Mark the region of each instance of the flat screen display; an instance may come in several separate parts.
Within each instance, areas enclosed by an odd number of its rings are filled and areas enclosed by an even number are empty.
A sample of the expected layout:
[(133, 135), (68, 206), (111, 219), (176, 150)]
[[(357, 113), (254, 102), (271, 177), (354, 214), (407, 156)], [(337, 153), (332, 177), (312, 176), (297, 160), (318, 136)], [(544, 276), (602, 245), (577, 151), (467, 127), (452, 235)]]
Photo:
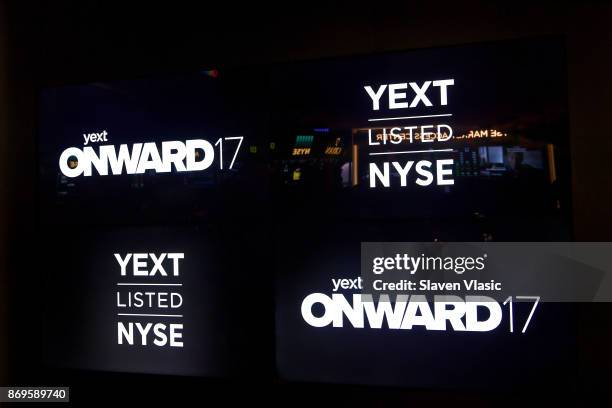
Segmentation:
[[(277, 255), (276, 318), (277, 366), (280, 377), (288, 380), (455, 389), (506, 390), (518, 387), (571, 384), (574, 373), (574, 324), (570, 305), (546, 302), (532, 317), (529, 330), (519, 335), (509, 332), (509, 318), (505, 313), (495, 328), (484, 332), (457, 331), (448, 324), (442, 327), (401, 325), (376, 302), (359, 303), (352, 295), (360, 294), (361, 242), (550, 241), (570, 240), (567, 140), (566, 82), (563, 43), (556, 40), (486, 44), (298, 64), (275, 72), (274, 86), (282, 95), (278, 118), (271, 126), (277, 132), (304, 134), (311, 127), (329, 127), (323, 134), (312, 129), (313, 147), (299, 146), (286, 167), (311, 177), (293, 192), (291, 207), (294, 217), (281, 224)], [(328, 163), (316, 159), (316, 141), (324, 138), (330, 146), (337, 137), (344, 143), (346, 173), (336, 171), (338, 187), (323, 195), (317, 177)], [(527, 319), (531, 308), (523, 303), (513, 311)], [(396, 312), (399, 302), (389, 304)]]

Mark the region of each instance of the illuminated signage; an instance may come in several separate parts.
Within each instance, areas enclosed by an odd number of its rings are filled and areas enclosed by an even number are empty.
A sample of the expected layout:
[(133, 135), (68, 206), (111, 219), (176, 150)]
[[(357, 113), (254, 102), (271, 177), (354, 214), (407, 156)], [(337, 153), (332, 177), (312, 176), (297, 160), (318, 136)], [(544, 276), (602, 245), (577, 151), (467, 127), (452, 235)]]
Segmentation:
[[(415, 161), (408, 161), (403, 164), (396, 161), (383, 163), (382, 167), (375, 163), (369, 163), (370, 177), (370, 187), (374, 188), (378, 185), (385, 187), (390, 187), (391, 183), (390, 172), (391, 168), (395, 170), (399, 176), (400, 186), (404, 187), (408, 184), (407, 179), (410, 172), (414, 165), (414, 171), (418, 176), (413, 182), (420, 186), (428, 186), (432, 184), (434, 180), (433, 173), (431, 169), (433, 162), (426, 160), (419, 160), (415, 165)], [(453, 160), (451, 159), (435, 160), (436, 178), (436, 185), (454, 185), (454, 180), (446, 176), (452, 176), (452, 172)]]
[[(443, 142), (450, 140), (453, 136), (452, 128), (447, 125), (441, 124), (435, 126), (436, 132), (427, 131), (430, 129), (434, 130), (434, 125), (423, 125), (419, 127), (415, 126), (397, 127), (391, 128), (388, 134), (386, 128), (382, 128), (382, 134), (376, 134), (376, 140), (372, 140), (372, 129), (368, 129), (369, 140), (369, 144), (373, 146), (382, 144), (386, 146), (387, 142), (394, 144), (399, 144), (403, 142), (413, 143), (417, 141), (424, 143), (432, 142), (436, 141)], [(413, 132), (417, 129), (420, 129), (420, 132)], [(442, 130), (446, 128), (446, 132)]]
[[(380, 162), (375, 159), (389, 155), (396, 156), (410, 154), (452, 152), (454, 149), (440, 149), (429, 147), (421, 150), (385, 151), (369, 151), (370, 161), (368, 168), (370, 188), (383, 187), (388, 188), (396, 178), (391, 176), (391, 170), (399, 176), (399, 186), (404, 187), (408, 186), (408, 174), (417, 175), (414, 184), (421, 186), (430, 186), (434, 181), (434, 176), (432, 168), (436, 170), (435, 185), (451, 185), (455, 183), (452, 178), (453, 170), (453, 159), (440, 159), (433, 162), (428, 160), (386, 161)], [(363, 86), (371, 102), (372, 111), (379, 111), (383, 100), (387, 109), (401, 109), (414, 108), (419, 106), (432, 107), (434, 103), (440, 106), (448, 106), (448, 88), (456, 84), (453, 78), (441, 80), (426, 81), (421, 84), (414, 82), (387, 84), (379, 85), (376, 90), (371, 86)], [(368, 129), (368, 147), (373, 148), (396, 145), (406, 142), (411, 143), (445, 143), (453, 138), (453, 130), (451, 126), (443, 123), (437, 124), (425, 124), (387, 128), (382, 128), (382, 134), (377, 134), (373, 137), (373, 129)], [(371, 118), (369, 122), (410, 120), (453, 116), (451, 113), (399, 117)], [(408, 99), (408, 88), (413, 96), (411, 100)], [(386, 92), (388, 98), (383, 98)]]
[(294, 148), (291, 155), (296, 156), (309, 155), (311, 151), (311, 148)]
[(135, 143), (131, 147), (126, 144), (116, 145), (100, 145), (97, 150), (87, 144), (94, 142), (107, 141), (107, 132), (100, 133), (84, 134), (85, 143), (83, 148), (71, 147), (64, 150), (59, 159), (59, 168), (66, 177), (74, 178), (82, 175), (86, 177), (92, 176), (94, 167), (100, 176), (128, 174), (142, 174), (149, 170), (153, 170), (157, 173), (168, 173), (174, 169), (178, 172), (204, 171), (211, 166), (215, 158), (215, 147), (218, 146), (219, 167), (223, 170), (223, 145), (225, 140), (238, 140), (238, 144), (235, 150), (229, 166), (230, 170), (232, 168), (244, 137), (230, 137), (218, 139), (214, 146), (205, 139), (198, 139), (182, 141), (165, 141), (161, 143), (161, 151), (155, 142), (141, 143)]
[(508, 136), (508, 134), (498, 130), (494, 129), (479, 129), (475, 130), (470, 130), (466, 133), (455, 137), (457, 139), (470, 139), (491, 138), (499, 138)]
[[(433, 106), (432, 101), (428, 98), (427, 93), (431, 86), (439, 88), (439, 104), (443, 106), (448, 104), (447, 87), (454, 85), (454, 79), (444, 79), (446, 80), (426, 81), (420, 86), (415, 82), (405, 83), (386, 84), (379, 86), (375, 92), (371, 86), (365, 86), (364, 88), (372, 101), (372, 109), (376, 111), (380, 109), (381, 96), (386, 92), (388, 96), (388, 109), (400, 109), (417, 107), (420, 103), (429, 107)], [(407, 94), (404, 90), (408, 89), (409, 85), (414, 97), (408, 105)]]
[[(364, 328), (381, 329), (385, 320), (390, 329), (396, 329), (409, 330), (416, 326), (423, 326), (427, 330), (445, 331), (448, 322), (454, 331), (484, 332), (493, 330), (498, 327), (502, 319), (502, 308), (494, 299), (482, 296), (474, 297), (467, 296), (465, 301), (455, 295), (450, 302), (448, 296), (434, 297), (433, 312), (424, 295), (398, 295), (396, 302), (390, 302), (388, 296), (381, 294), (381, 300), (376, 304), (370, 298), (366, 300), (361, 294), (355, 294), (349, 299), (343, 294), (336, 293), (331, 296), (321, 293), (314, 293), (307, 296), (303, 301), (301, 307), (301, 313), (305, 322), (314, 327), (325, 327), (331, 325), (337, 328), (344, 327), (345, 318), (353, 328)], [(478, 320), (479, 308), (488, 309), (488, 317), (484, 320)], [(321, 304), (324, 311), (315, 315), (312, 310), (315, 304)]]
[(296, 137), (295, 146), (296, 148), (305, 147), (311, 147), (314, 139), (314, 136), (308, 135), (299, 135), (297, 136)]
[[(446, 141), (453, 137), (452, 133), (445, 132), (441, 131), (443, 125), (439, 125), (438, 132), (426, 132), (422, 133), (413, 131), (417, 128), (415, 126), (409, 127), (393, 127), (388, 132), (386, 127), (381, 129), (382, 133), (376, 133), (375, 140), (384, 144), (390, 143), (395, 144), (402, 142), (412, 143), (418, 141), (422, 141), (427, 142), (436, 140), (441, 141)], [(369, 135), (371, 139), (371, 131), (374, 129), (369, 129)]]
[(296, 138), (294, 147), (292, 151), (292, 156), (300, 156), (309, 155), (311, 152), (311, 147), (315, 136), (309, 135), (297, 135)]
[[(138, 282), (121, 282), (117, 284), (119, 288), (116, 293), (118, 313), (117, 332), (117, 339), (118, 345), (137, 345), (146, 346), (153, 345), (159, 347), (183, 347), (183, 325), (180, 321), (183, 316), (180, 312), (183, 302), (182, 294), (163, 288), (179, 288), (183, 285), (175, 281), (180, 275), (180, 263), (184, 258), (184, 253), (162, 253), (158, 255), (154, 253), (128, 253), (123, 256), (116, 252), (114, 256), (120, 268), (121, 277), (131, 276)], [(172, 278), (173, 282), (152, 284), (147, 279), (156, 277), (165, 278)], [(123, 321), (134, 319), (138, 321)], [(138, 313), (131, 313), (135, 309)], [(165, 312), (156, 312), (161, 309)], [(143, 288), (134, 290), (130, 288)]]
[(325, 154), (330, 155), (340, 155), (342, 151), (342, 149), (341, 147), (331, 146), (329, 147), (327, 147), (325, 151)]
[(340, 155), (342, 152), (342, 147), (340, 146), (341, 140), (340, 138), (336, 138), (335, 145), (326, 147), (325, 152), (326, 155)]

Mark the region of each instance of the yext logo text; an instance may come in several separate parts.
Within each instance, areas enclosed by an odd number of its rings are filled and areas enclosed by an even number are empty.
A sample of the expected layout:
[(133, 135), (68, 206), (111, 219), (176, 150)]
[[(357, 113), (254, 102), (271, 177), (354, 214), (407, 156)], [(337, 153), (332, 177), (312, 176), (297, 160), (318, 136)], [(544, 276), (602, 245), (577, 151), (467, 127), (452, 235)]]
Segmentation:
[[(166, 141), (159, 143), (154, 142), (114, 145), (98, 145), (97, 149), (87, 144), (98, 142), (106, 142), (108, 133), (104, 131), (100, 133), (84, 134), (84, 148), (70, 147), (62, 152), (59, 159), (59, 168), (63, 175), (72, 178), (80, 176), (92, 176), (94, 169), (100, 176), (128, 174), (142, 174), (148, 171), (153, 171), (157, 173), (182, 172), (203, 171), (212, 166), (216, 158), (220, 170), (226, 167), (232, 170), (243, 140), (243, 136), (219, 138), (214, 144), (204, 139), (195, 139), (183, 141)], [(235, 147), (228, 164), (224, 158), (224, 152), (231, 151), (231, 147)], [(225, 148), (226, 141), (238, 141)]]
[(91, 143), (98, 142), (104, 142), (108, 141), (107, 136), (108, 134), (106, 130), (103, 130), (103, 131), (99, 133), (95, 133), (83, 134), (84, 140), (84, 145), (86, 145), (91, 142)]
[[(448, 98), (447, 87), (454, 86), (454, 79), (443, 79), (445, 80), (425, 81), (421, 86), (415, 82), (387, 84), (380, 85), (376, 90), (371, 86), (363, 86), (372, 102), (372, 109), (376, 111), (380, 109), (382, 96), (386, 92), (388, 97), (387, 100), (389, 109), (395, 109), (414, 108), (421, 104), (427, 107), (434, 106), (427, 94), (430, 87), (439, 88), (439, 105), (444, 106), (448, 105)], [(409, 86), (412, 99), (408, 99), (410, 95), (407, 92)]]

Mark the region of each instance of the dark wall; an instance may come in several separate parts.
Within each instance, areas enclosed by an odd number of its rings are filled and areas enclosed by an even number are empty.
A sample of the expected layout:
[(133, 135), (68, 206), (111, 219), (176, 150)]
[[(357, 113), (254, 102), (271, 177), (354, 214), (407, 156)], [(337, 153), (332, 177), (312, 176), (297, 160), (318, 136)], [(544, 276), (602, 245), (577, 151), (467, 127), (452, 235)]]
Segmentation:
[[(7, 62), (7, 44), (6, 15), (4, 4), (0, 3), (0, 184), (5, 185), (7, 179), (8, 161), (8, 112), (8, 91), (7, 70), (8, 66)], [(6, 225), (9, 215), (7, 206), (7, 202), (9, 198), (6, 190), (2, 188), (2, 193), (0, 193), (0, 224), (1, 228), (0, 239), (0, 333), (7, 333), (8, 327), (7, 321), (8, 317), (8, 289), (7, 246), (8, 231)], [(0, 383), (6, 383), (8, 366), (7, 357), (7, 344), (8, 336), (4, 335), (0, 337)]]
[[(255, 5), (222, 6), (201, 2), (189, 6), (172, 2), (132, 4), (82, 0), (77, 2), (15, 1), (0, 5), (0, 170), (0, 332), (11, 334), (0, 339), (0, 383), (8, 341), (11, 352), (11, 379), (15, 382), (32, 377), (40, 360), (40, 325), (36, 323), (44, 306), (23, 289), (35, 275), (30, 262), (37, 249), (30, 245), (36, 235), (36, 148), (35, 143), (38, 91), (42, 86), (144, 76), (197, 69), (203, 67), (257, 64), (361, 53), (376, 52), (555, 34), (565, 35), (567, 40), (573, 200), (575, 239), (583, 241), (612, 240), (612, 218), (609, 214), (612, 140), (608, 133), (607, 120), (611, 111), (612, 33), (612, 7), (601, 3), (565, 5), (532, 6), (528, 3), (491, 4), (487, 2), (454, 2), (447, 5), (407, 2), (400, 8), (372, 3), (368, 7), (347, 3), (317, 8), (294, 2), (271, 6)], [(610, 325), (601, 325), (601, 318), (610, 321), (601, 310), (585, 313), (585, 331), (582, 341), (585, 371), (592, 373), (610, 366), (609, 346), (601, 338), (610, 338)], [(12, 320), (7, 322), (7, 306)], [(507, 65), (518, 61), (501, 61)]]

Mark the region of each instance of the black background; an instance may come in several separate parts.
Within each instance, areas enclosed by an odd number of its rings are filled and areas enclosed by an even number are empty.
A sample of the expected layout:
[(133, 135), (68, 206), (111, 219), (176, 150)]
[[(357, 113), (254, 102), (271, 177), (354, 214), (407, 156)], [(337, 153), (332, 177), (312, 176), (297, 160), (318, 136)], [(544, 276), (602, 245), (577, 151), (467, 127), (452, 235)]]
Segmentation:
[[(378, 332), (324, 329), (312, 330), (297, 314), (301, 300), (311, 291), (329, 292), (329, 278), (358, 276), (359, 242), (399, 240), (479, 240), (484, 231), (502, 240), (569, 239), (571, 220), (540, 193), (550, 184), (534, 175), (458, 178), (452, 187), (369, 188), (363, 177), (368, 159), (365, 153), (358, 187), (339, 184), (339, 165), (349, 159), (346, 154), (322, 171), (316, 159), (299, 163), (305, 173), (303, 183), (285, 184), (283, 175), (296, 133), (320, 126), (330, 130), (315, 137), (321, 145), (333, 144), (337, 136), (350, 140), (353, 127), (368, 127), (368, 117), (402, 115), (384, 108), (374, 113), (362, 85), (453, 77), (449, 106), (415, 107), (409, 115), (453, 112), (448, 122), (458, 134), (489, 125), (511, 133), (504, 145), (526, 143), (519, 138), (554, 143), (559, 154), (559, 184), (568, 190), (566, 108), (564, 41), (560, 38), (489, 43), (289, 64), (221, 70), (219, 79), (200, 74), (45, 89), (40, 105), (39, 156), (41, 270), (45, 271), (45, 356), (52, 366), (117, 371), (213, 376), (264, 374), (275, 358), (263, 352), (272, 346), (269, 319), (276, 312), (278, 374), (269, 379), (464, 389), (495, 390), (547, 384), (571, 386), (575, 383), (575, 320), (568, 307), (547, 307), (537, 316), (538, 328), (519, 338), (507, 335), (502, 328), (488, 335)], [(118, 269), (112, 253), (185, 251), (183, 272), (185, 343), (183, 350), (117, 346), (114, 290)], [(243, 135), (244, 141), (231, 171), (216, 170), (217, 163), (201, 174), (129, 175), (78, 177), (59, 184), (57, 159), (66, 147), (81, 144), (81, 132), (107, 130), (110, 144), (204, 137), (213, 142), (217, 137)], [(268, 290), (275, 274), (276, 308), (269, 308)], [(498, 63), (506, 58), (526, 65), (519, 68)], [(462, 150), (477, 143), (454, 142)], [(491, 367), (506, 367), (496, 375), (490, 375)], [(225, 154), (231, 158), (233, 146), (225, 144)], [(279, 147), (266, 151), (271, 140)], [(421, 158), (434, 159), (430, 153), (421, 153)], [(258, 154), (250, 152), (249, 146), (258, 146)], [(365, 141), (352, 139), (366, 150)]]
[[(606, 188), (610, 139), (604, 131), (610, 108), (610, 30), (610, 8), (601, 4), (528, 6), (523, 4), (502, 5), (474, 2), (443, 7), (409, 3), (400, 8), (348, 5), (306, 8), (289, 4), (279, 8), (256, 6), (239, 14), (208, 3), (189, 7), (180, 4), (112, 5), (102, 2), (84, 1), (76, 3), (16, 2), (5, 5), (2, 44), (5, 77), (2, 90), (3, 126), (3, 177), (5, 188), (3, 192), (3, 298), (10, 301), (3, 306), (4, 348), (8, 357), (4, 365), (6, 384), (71, 384), (73, 401), (85, 402), (94, 398), (115, 401), (121, 398), (184, 401), (190, 396), (199, 400), (222, 396), (226, 401), (261, 400), (274, 401), (388, 403), (492, 403), (525, 401), (525, 395), (428, 391), (298, 384), (276, 384), (253, 376), (249, 382), (78, 372), (46, 371), (41, 365), (41, 303), (31, 289), (31, 280), (37, 277), (36, 250), (31, 244), (36, 228), (35, 196), (36, 162), (35, 142), (38, 92), (43, 85), (86, 82), (186, 70), (206, 66), (298, 60), (306, 58), (550, 34), (567, 35), (574, 228), (576, 240), (610, 240), (611, 222), (608, 212), (610, 190)], [(608, 306), (586, 306), (581, 316), (580, 338), (579, 395), (563, 388), (547, 394), (529, 393), (530, 398), (580, 403), (587, 396), (607, 391), (610, 329)], [(110, 385), (115, 391), (99, 392)]]

